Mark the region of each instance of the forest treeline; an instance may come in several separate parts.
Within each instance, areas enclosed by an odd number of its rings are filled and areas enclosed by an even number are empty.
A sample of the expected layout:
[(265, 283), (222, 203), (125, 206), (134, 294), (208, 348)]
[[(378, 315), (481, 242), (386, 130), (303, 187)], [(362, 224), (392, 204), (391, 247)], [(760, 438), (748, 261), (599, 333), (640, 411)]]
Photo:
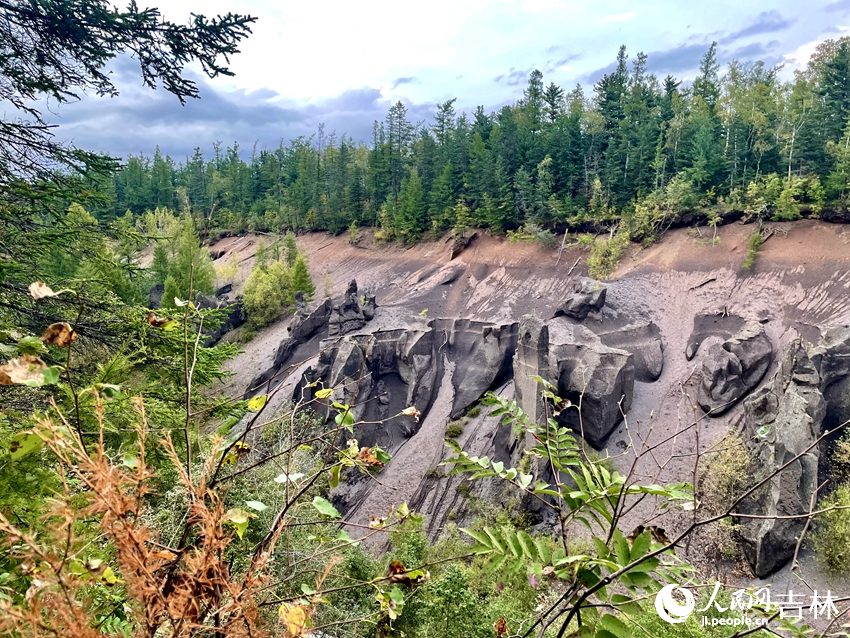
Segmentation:
[(402, 101), (393, 104), (383, 122), (374, 121), (371, 143), (361, 144), (346, 136), (319, 134), (246, 154), (237, 144), (224, 148), (217, 142), (209, 156), (200, 147), (182, 162), (156, 151), (153, 157), (131, 156), (107, 186), (109, 202), (99, 213), (106, 219), (163, 207), (205, 210), (218, 227), (236, 230), (326, 230), (336, 234), (352, 224), (378, 226), (385, 239), (413, 240), (425, 233), (471, 224), (501, 232), (524, 224), (621, 218), (649, 209), (673, 210), (715, 206), (793, 219), (805, 205), (816, 211), (824, 205), (843, 205), (850, 175), (850, 38), (822, 42), (805, 70), (796, 72), (792, 82), (780, 79), (780, 67), (736, 60), (721, 70), (715, 43), (704, 54), (697, 77), (689, 85), (670, 75), (661, 79), (647, 72), (647, 55), (640, 53), (632, 60), (621, 46), (614, 70), (600, 78), (589, 95), (578, 85), (570, 91), (545, 81), (541, 72), (533, 70), (519, 102), (489, 113), (480, 105), (471, 116), (456, 112), (453, 99), (438, 106), (432, 125), (413, 124)]

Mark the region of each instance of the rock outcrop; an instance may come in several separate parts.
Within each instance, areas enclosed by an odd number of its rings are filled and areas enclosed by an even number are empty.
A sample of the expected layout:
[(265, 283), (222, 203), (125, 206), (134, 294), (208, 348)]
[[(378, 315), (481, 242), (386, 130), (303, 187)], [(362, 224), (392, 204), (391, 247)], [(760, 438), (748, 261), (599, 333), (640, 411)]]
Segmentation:
[(587, 278), (580, 278), (574, 282), (574, 291), (571, 297), (557, 309), (556, 316), (563, 315), (581, 321), (585, 320), (591, 311), (600, 311), (606, 302), (607, 287), (595, 280)]
[[(383, 421), (396, 415), (408, 406), (415, 406), (425, 415), (433, 400), (434, 390), (440, 368), (434, 361), (434, 331), (430, 329), (409, 328), (393, 330), (382, 330), (369, 334), (350, 335), (340, 339), (322, 340), (319, 360), (315, 370), (310, 375), (310, 379), (322, 379), (324, 387), (334, 387), (337, 392), (334, 400), (357, 406), (352, 410), (356, 418), (368, 421)], [(364, 446), (378, 444), (392, 451), (416, 431), (410, 419), (397, 419), (383, 423), (365, 424), (358, 427), (358, 438)]]
[[(815, 364), (807, 354), (803, 343), (797, 338), (786, 349), (774, 378), (744, 401), (746, 432), (753, 458), (754, 483), (767, 478), (768, 474), (806, 451), (821, 434), (827, 404), (820, 390), (821, 379)], [(743, 501), (738, 511), (750, 515), (780, 517), (808, 514), (812, 496), (817, 488), (819, 450), (815, 446), (810, 451)], [(756, 575), (763, 578), (781, 568), (793, 555), (806, 518), (741, 518), (739, 522), (744, 552)]]
[(444, 355), (456, 366), (453, 378), (454, 395), (452, 411), (452, 418), (459, 416), (488, 390), (492, 389), (499, 380), (506, 380), (510, 377), (512, 369), (512, 360), (517, 342), (517, 323), (499, 324), (462, 319), (450, 320), (437, 321), (432, 324), (437, 333), (435, 342), (440, 356)]
[(158, 309), (161, 307), (162, 299), (164, 292), (164, 284), (156, 284), (150, 289), (148, 299), (148, 307), (151, 309)]
[[(332, 314), (329, 321), (329, 337), (347, 334), (361, 329), (365, 324), (367, 319), (361, 306), (358, 292), (358, 288), (356, 280), (352, 280), (349, 284), (343, 299), (338, 305), (334, 306)], [(374, 317), (374, 297), (372, 297), (372, 309), (370, 313)]]
[(304, 301), (302, 296), (300, 307), (298, 299), (296, 299), (296, 316), (292, 324), (287, 329), (287, 335), (278, 346), (273, 364), (275, 369), (279, 368), (288, 362), (296, 348), (316, 335), (327, 326), (333, 307), (331, 300), (326, 298), (311, 309)]
[(747, 322), (741, 330), (723, 343), (713, 345), (707, 353), (702, 363), (701, 381), (697, 393), (697, 403), (706, 412), (715, 416), (723, 413), (744, 396), (762, 380), (772, 360), (773, 347), (761, 324), (757, 322)]
[(626, 351), (606, 346), (594, 333), (580, 325), (571, 324), (564, 320), (554, 319), (548, 324), (550, 345), (550, 373), (557, 386), (559, 396), (568, 399), (576, 406), (581, 405), (581, 415), (576, 408), (570, 408), (561, 412), (557, 420), (582, 434), (593, 446), (600, 447), (611, 432), (622, 420), (622, 415), (630, 408), (634, 390), (635, 370), (633, 355)]
[(687, 344), (685, 353), (687, 360), (691, 360), (696, 354), (703, 341), (711, 336), (717, 336), (728, 339), (743, 328), (746, 323), (744, 318), (735, 314), (731, 314), (724, 309), (701, 312), (694, 316), (692, 331)]
[(195, 299), (196, 306), (201, 309), (216, 309), (224, 311), (225, 315), (214, 330), (207, 332), (207, 337), (204, 342), (204, 346), (207, 347), (216, 343), (227, 333), (244, 324), (246, 319), (241, 295), (232, 301), (214, 296), (197, 293)]
[(850, 325), (834, 326), (826, 331), (818, 345), (813, 351), (811, 356), (819, 370), (821, 381), (821, 389), (828, 404), (827, 416), (825, 420), (824, 427), (831, 430), (850, 420)]
[(635, 379), (644, 382), (652, 382), (657, 380), (663, 371), (664, 359), (664, 346), (660, 329), (654, 322), (644, 321), (639, 323), (629, 324), (620, 328), (596, 332), (604, 345), (629, 352), (634, 356)]
[(540, 384), (533, 378), (537, 376), (552, 381), (552, 373), (550, 362), (549, 328), (543, 321), (533, 315), (526, 315), (519, 321), (516, 351), (513, 358), (514, 388), (518, 404), (534, 423), (543, 423), (547, 415), (547, 409), (541, 393)]

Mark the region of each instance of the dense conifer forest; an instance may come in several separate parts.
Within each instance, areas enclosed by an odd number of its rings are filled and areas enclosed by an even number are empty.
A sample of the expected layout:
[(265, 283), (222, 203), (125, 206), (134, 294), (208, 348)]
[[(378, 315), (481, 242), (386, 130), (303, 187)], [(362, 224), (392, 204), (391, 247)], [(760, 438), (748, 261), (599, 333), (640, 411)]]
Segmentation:
[(648, 57), (641, 53), (631, 58), (621, 46), (614, 70), (602, 77), (588, 93), (580, 84), (571, 89), (546, 82), (539, 70), (531, 73), (520, 101), (491, 113), (481, 105), (471, 114), (457, 112), (454, 99), (438, 105), (431, 124), (411, 123), (404, 103), (393, 104), (383, 122), (374, 121), (372, 138), (367, 144), (321, 129), (316, 135), (269, 147), (270, 140), (260, 140), (252, 149), (216, 144), (213, 149), (197, 148), (191, 158), (131, 156), (107, 187), (111, 200), (99, 213), (108, 219), (159, 207), (179, 208), (184, 200), (201, 210), (210, 211), (219, 227), (237, 230), (326, 230), (336, 234), (353, 224), (378, 227), (384, 238), (412, 241), (426, 233), (469, 223), (501, 232), (529, 223), (547, 224), (629, 216), (644, 208), (745, 210), (792, 220), (804, 212), (843, 205), (850, 177), (850, 73), (850, 38), (823, 42), (805, 69), (786, 81), (780, 67), (735, 61), (722, 68), (714, 44), (704, 53), (697, 78), (687, 83), (669, 75), (661, 79), (647, 72)]

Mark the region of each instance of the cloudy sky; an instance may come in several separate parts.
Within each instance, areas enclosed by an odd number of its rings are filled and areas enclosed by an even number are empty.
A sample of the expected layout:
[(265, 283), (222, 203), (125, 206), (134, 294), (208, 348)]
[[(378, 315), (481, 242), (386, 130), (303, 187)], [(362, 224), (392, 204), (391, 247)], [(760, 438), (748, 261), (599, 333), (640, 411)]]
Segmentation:
[(326, 133), (346, 133), (357, 140), (368, 141), (373, 119), (383, 119), (391, 102), (404, 100), (414, 122), (429, 120), (437, 103), (456, 97), (456, 108), (470, 112), (481, 103), (490, 111), (521, 96), (529, 71), (539, 68), (545, 79), (569, 88), (580, 82), (587, 89), (611, 67), (620, 43), (632, 54), (647, 52), (649, 69), (661, 77), (669, 73), (686, 80), (692, 78), (702, 55), (712, 41), (718, 41), (721, 61), (762, 59), (769, 64), (783, 64), (787, 75), (805, 63), (818, 42), (850, 32), (850, 0), (802, 3), (797, 0), (620, 1), (532, 0), (432, 0), (427, 3), (405, 3), (394, 0), (325, 1), (235, 0), (150, 0), (169, 20), (185, 21), (193, 10), (209, 15), (230, 11), (258, 16), (253, 31), (231, 63), (236, 76), (206, 80), (189, 69), (201, 87), (201, 98), (182, 106), (171, 94), (142, 88), (136, 63), (129, 58), (116, 61), (112, 69), (121, 94), (118, 98), (83, 97), (82, 101), (52, 109), (48, 119), (59, 125), (59, 136), (81, 147), (121, 155), (153, 152), (156, 145), (180, 161), (198, 145), (207, 153), (216, 139), (227, 145), (237, 141), (243, 149), (276, 147), (279, 141), (312, 134), (322, 122)]

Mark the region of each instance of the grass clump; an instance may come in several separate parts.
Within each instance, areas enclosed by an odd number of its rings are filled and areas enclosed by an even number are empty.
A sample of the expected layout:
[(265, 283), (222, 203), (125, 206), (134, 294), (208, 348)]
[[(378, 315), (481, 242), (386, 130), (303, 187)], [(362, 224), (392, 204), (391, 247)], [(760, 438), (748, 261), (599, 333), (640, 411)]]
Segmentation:
[[(824, 568), (833, 573), (850, 573), (850, 509), (832, 509), (817, 516), (813, 533), (811, 535), (811, 542)], [(850, 483), (845, 482), (837, 486), (835, 490), (818, 503), (818, 510), (834, 508), (850, 508)]]
[(476, 405), (467, 410), (466, 417), (470, 418), (475, 418), (479, 416), (481, 412), (481, 405)]
[(708, 456), (708, 463), (700, 485), (700, 504), (713, 514), (722, 513), (747, 487), (750, 473), (751, 456), (743, 442), (738, 436), (730, 435), (721, 440), (716, 446), (717, 452)]
[[(739, 436), (731, 435), (721, 440), (715, 447), (717, 451), (704, 457), (705, 466), (699, 486), (698, 495), (699, 509), (705, 511), (706, 515), (715, 515), (723, 513), (731, 502), (738, 498), (750, 484), (752, 464), (752, 459), (748, 449)], [(702, 530), (700, 539), (716, 552), (715, 560), (737, 562), (741, 556), (738, 541), (738, 526), (725, 519), (711, 524)]]
[(463, 425), (461, 421), (452, 421), (447, 425), (446, 430), (446, 437), (454, 439), (460, 436), (463, 432)]

